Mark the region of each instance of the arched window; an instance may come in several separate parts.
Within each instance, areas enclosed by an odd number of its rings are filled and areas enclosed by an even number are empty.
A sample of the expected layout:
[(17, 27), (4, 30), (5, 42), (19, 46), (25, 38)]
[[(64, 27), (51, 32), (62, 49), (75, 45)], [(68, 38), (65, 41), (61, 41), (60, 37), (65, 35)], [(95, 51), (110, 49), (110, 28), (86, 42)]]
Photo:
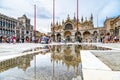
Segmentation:
[(72, 24), (66, 24), (65, 26), (65, 30), (72, 30), (73, 28)]

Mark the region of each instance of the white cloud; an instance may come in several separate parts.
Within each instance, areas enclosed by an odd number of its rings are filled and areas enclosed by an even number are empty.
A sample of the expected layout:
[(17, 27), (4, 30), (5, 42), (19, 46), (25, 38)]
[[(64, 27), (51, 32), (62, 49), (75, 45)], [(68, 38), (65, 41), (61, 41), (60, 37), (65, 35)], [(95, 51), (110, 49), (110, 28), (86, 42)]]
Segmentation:
[(105, 6), (103, 9), (102, 8), (98, 16), (100, 19), (100, 25), (102, 25), (106, 18), (107, 17), (118, 17), (116, 16), (120, 15), (120, 7), (119, 9), (120, 1), (118, 0), (113, 0), (115, 1), (111, 1), (106, 5)]

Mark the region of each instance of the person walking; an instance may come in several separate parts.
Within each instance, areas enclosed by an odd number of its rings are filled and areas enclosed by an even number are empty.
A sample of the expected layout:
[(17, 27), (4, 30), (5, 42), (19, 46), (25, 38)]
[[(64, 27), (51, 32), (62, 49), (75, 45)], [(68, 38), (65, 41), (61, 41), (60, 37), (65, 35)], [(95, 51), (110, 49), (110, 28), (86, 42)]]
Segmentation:
[(16, 36), (13, 36), (12, 40), (13, 38), (13, 44), (17, 43), (16, 42)]

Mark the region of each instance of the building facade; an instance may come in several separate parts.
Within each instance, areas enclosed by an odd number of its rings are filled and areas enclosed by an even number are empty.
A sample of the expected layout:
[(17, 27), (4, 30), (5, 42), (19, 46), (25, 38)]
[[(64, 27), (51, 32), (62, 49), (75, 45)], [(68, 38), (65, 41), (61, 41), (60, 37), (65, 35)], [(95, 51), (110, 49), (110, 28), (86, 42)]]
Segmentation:
[(18, 18), (18, 22), (19, 21), (17, 28), (16, 26), (16, 32), (17, 40), (22, 40), (24, 42), (28, 41), (29, 43), (34, 35), (34, 32), (33, 27), (30, 23), (30, 19), (26, 17), (28, 16), (24, 15), (23, 16)]
[(95, 41), (93, 42), (97, 41), (97, 39), (105, 35), (103, 34), (106, 32), (106, 28), (104, 27), (99, 27), (95, 28), (93, 22), (93, 15), (91, 14), (89, 21), (86, 17), (85, 20), (82, 16), (81, 20), (78, 21), (78, 31), (77, 28), (77, 20), (75, 16), (74, 17), (72, 20), (69, 16), (69, 14), (67, 18), (68, 19), (61, 21), (63, 22), (58, 24), (58, 21), (54, 26), (54, 28), (52, 22), (51, 24), (51, 33), (50, 33), (52, 38), (56, 38), (54, 39), (59, 42), (61, 39), (64, 39), (68, 41), (69, 42), (73, 42), (81, 38), (82, 38), (83, 43), (84, 42), (88, 42), (90, 40)]
[(119, 36), (120, 34), (120, 16), (113, 18), (107, 18), (104, 23), (105, 27), (106, 27), (106, 31), (114, 35), (115, 36)]
[(0, 13), (0, 40), (1, 42), (2, 37), (9, 37), (15, 35), (16, 31), (16, 28), (18, 21), (17, 19), (12, 18)]
[(102, 27), (94, 27), (93, 21), (93, 17), (92, 13), (89, 19), (85, 18), (85, 20), (82, 16), (81, 20), (78, 20), (78, 31), (77, 28), (77, 20), (74, 14), (74, 18), (72, 20), (69, 16), (69, 14), (67, 18), (67, 19), (62, 21), (62, 23), (58, 23), (58, 21), (54, 26), (54, 28), (52, 22), (51, 24), (51, 33), (50, 31), (49, 36), (51, 36), (53, 40), (55, 37), (55, 41), (59, 42), (61, 42), (59, 41), (63, 39), (69, 41), (67, 42), (72, 42), (76, 41), (80, 38), (82, 38), (83, 43), (84, 42), (90, 42), (88, 41), (95, 42), (96, 42), (100, 40), (101, 38), (103, 39), (107, 33), (110, 33), (110, 35), (116, 36), (120, 38), (120, 16), (113, 18), (106, 18), (105, 23), (104, 21), (104, 26)]
[(22, 15), (24, 16), (20, 17), (17, 19), (9, 17), (3, 14), (0, 14), (0, 42), (2, 42), (3, 37), (4, 39), (9, 38), (13, 37), (11, 36), (16, 36), (17, 40), (18, 41), (23, 40), (25, 42), (26, 41), (30, 42), (34, 34), (33, 26), (30, 24), (30, 19), (25, 16), (27, 15)]

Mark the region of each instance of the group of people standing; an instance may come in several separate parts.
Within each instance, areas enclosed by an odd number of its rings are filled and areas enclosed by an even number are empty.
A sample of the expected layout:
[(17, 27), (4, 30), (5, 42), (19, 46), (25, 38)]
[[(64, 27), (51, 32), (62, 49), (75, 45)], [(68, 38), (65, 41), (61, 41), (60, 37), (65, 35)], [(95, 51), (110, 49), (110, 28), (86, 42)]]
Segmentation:
[(119, 42), (119, 36), (115, 36), (111, 35), (108, 33), (107, 33), (104, 38), (103, 43), (115, 43)]
[(0, 40), (0, 43), (14, 43), (15, 45), (16, 41), (16, 36), (8, 37), (7, 38), (2, 36)]
[[(86, 40), (86, 39), (80, 37), (76, 37), (76, 38), (75, 42), (79, 42), (80, 43), (84, 42), (95, 43), (99, 42), (104, 43), (115, 43), (119, 42), (119, 36), (114, 36), (109, 33), (107, 33), (107, 34), (99, 38), (95, 38), (91, 39), (91, 38)], [(52, 38), (52, 37), (44, 35), (42, 35), (38, 38), (40, 39), (37, 39), (33, 36), (31, 40), (30, 40), (26, 38), (26, 41), (23, 40), (25, 39), (22, 39), (18, 42), (21, 43), (25, 43), (23, 42), (28, 43), (28, 42), (32, 43), (30, 42), (35, 43), (48, 44), (53, 41)], [(0, 43), (11, 43), (15, 44), (17, 42), (16, 37), (17, 36), (14, 36), (6, 38), (4, 37), (0, 37)], [(66, 42), (64, 43), (68, 42), (72, 42), (72, 40), (69, 41), (68, 39), (61, 39), (61, 38), (57, 41), (54, 42), (61, 42), (63, 43)]]

